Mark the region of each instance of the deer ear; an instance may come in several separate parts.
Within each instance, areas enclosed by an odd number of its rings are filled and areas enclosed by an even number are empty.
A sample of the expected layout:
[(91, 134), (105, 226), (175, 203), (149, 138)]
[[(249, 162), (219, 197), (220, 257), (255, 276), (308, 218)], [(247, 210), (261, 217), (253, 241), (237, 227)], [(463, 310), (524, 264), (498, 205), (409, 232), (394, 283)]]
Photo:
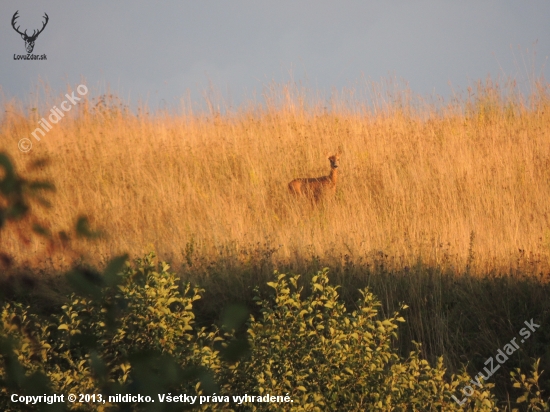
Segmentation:
[(25, 35), (23, 34), (21, 34), (21, 38), (24, 40), (25, 39)]

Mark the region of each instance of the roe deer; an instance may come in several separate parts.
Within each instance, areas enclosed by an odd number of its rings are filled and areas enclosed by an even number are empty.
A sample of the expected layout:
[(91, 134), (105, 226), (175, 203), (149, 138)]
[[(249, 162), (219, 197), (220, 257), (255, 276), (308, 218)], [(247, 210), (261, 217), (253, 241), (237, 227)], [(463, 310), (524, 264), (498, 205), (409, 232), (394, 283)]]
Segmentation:
[(339, 163), (340, 153), (338, 153), (329, 157), (331, 170), (329, 175), (315, 178), (300, 178), (292, 180), (288, 185), (289, 191), (294, 194), (300, 196), (304, 196), (313, 201), (317, 202), (324, 198), (329, 196), (334, 197), (336, 190), (338, 161)]

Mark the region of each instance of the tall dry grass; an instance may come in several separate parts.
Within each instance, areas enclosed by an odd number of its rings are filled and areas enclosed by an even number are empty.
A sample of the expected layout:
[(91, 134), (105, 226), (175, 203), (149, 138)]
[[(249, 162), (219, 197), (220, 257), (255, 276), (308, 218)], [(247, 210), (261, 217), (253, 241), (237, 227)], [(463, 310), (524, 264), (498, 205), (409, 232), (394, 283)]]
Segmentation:
[[(123, 251), (137, 256), (154, 246), (160, 256), (177, 264), (184, 262), (191, 243), (195, 253), (207, 258), (223, 252), (238, 254), (259, 244), (275, 248), (274, 260), (296, 266), (315, 255), (338, 259), (346, 255), (356, 258), (380, 251), (395, 258), (396, 265), (411, 266), (419, 259), (459, 270), (487, 271), (512, 266), (520, 254), (531, 253), (536, 264), (545, 265), (550, 255), (550, 97), (547, 83), (539, 82), (524, 96), (512, 82), (503, 85), (487, 80), (448, 101), (416, 98), (409, 92), (371, 84), (363, 94), (348, 89), (323, 100), (293, 85), (266, 87), (263, 103), (252, 102), (237, 110), (221, 112), (211, 100), (207, 112), (193, 111), (191, 103), (184, 104), (180, 113), (130, 111), (113, 96), (93, 97), (93, 93), (49, 132), (28, 154), (17, 151), (17, 140), (29, 136), (51, 107), (65, 99), (54, 94), (32, 104), (34, 111), (17, 101), (5, 101), (0, 130), (0, 151), (7, 151), (22, 170), (37, 157), (47, 157), (52, 164), (38, 174), (54, 181), (58, 189), (52, 210), (38, 209), (34, 211), (54, 229), (68, 227), (77, 214), (86, 214), (110, 236), (104, 242), (82, 244), (80, 250), (96, 261)], [(315, 209), (295, 201), (287, 192), (287, 183), (295, 178), (327, 175), (330, 169), (325, 153), (343, 149), (335, 202)], [(52, 257), (43, 251), (45, 242), (36, 238), (26, 248), (4, 236), (2, 248), (15, 256), (20, 264), (61, 267), (70, 264), (64, 254)]]

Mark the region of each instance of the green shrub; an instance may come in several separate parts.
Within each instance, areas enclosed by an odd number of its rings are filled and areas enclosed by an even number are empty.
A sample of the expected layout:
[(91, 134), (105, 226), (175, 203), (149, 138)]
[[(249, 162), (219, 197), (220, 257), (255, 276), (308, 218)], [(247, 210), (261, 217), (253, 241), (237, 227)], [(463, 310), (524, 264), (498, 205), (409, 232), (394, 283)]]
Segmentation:
[[(27, 374), (42, 372), (49, 378), (54, 393), (102, 393), (106, 395), (126, 392), (131, 389), (136, 393), (157, 395), (153, 389), (202, 392), (201, 386), (193, 387), (199, 378), (208, 386), (209, 377), (207, 371), (215, 372), (220, 366), (218, 352), (213, 349), (216, 333), (194, 328), (193, 302), (200, 298), (200, 290), (188, 286), (180, 293), (177, 278), (165, 263), (161, 264), (161, 270), (155, 271), (154, 255), (150, 254), (142, 260), (138, 260), (135, 269), (129, 265), (121, 272), (108, 277), (98, 278), (105, 284), (99, 296), (94, 296), (93, 283), (83, 277), (75, 279), (85, 285), (88, 281), (92, 297), (84, 297), (72, 294), (59, 313), (46, 320), (17, 304), (6, 304), (2, 311), (3, 333), (16, 340), (15, 354)], [(3, 396), (0, 406), (4, 411), (14, 406)], [(103, 405), (99, 405), (93, 410), (103, 410)]]
[[(191, 407), (204, 410), (387, 411), (498, 411), (489, 382), (474, 392), (462, 408), (452, 397), (462, 398), (460, 390), (471, 382), (468, 374), (446, 377), (442, 357), (434, 367), (420, 357), (420, 345), (404, 360), (398, 356), (394, 347), (399, 322), (405, 322), (398, 312), (383, 320), (378, 310), (380, 304), (368, 289), (362, 290), (362, 297), (350, 311), (338, 297), (338, 287), (330, 285), (326, 268), (311, 279), (311, 291), (307, 296), (298, 283), (299, 276), (276, 274), (276, 279), (268, 284), (275, 292), (270, 298), (256, 298), (262, 318), (249, 317), (245, 331), (249, 347), (247, 355), (243, 357), (239, 321), (225, 320), (225, 334), (213, 326), (210, 330), (196, 327), (192, 306), (200, 297), (201, 290), (185, 284), (182, 289), (176, 275), (170, 272), (167, 264), (156, 265), (154, 255), (150, 254), (133, 265), (124, 264), (124, 258), (115, 258), (102, 275), (88, 270), (74, 271), (68, 278), (76, 290), (58, 312), (45, 318), (16, 303), (6, 303), (2, 309), (2, 331), (0, 339), (1, 410), (21, 410), (9, 400), (9, 394), (84, 393), (109, 395), (129, 393), (149, 395), (156, 401), (159, 393), (198, 395), (216, 393), (228, 397), (229, 402), (196, 404)], [(519, 373), (513, 376), (514, 386), (524, 391), (516, 403), (528, 411), (549, 411), (538, 385), (538, 362), (530, 378)], [(82, 410), (142, 410), (159, 411), (182, 410), (185, 405), (158, 402), (137, 404), (88, 404)], [(237, 403), (231, 396), (289, 396), (293, 402), (269, 403)], [(238, 310), (230, 312), (229, 319), (238, 312), (246, 317), (246, 312)], [(82, 405), (68, 404), (73, 410)], [(57, 405), (59, 410), (65, 410), (66, 405)]]
[[(463, 409), (450, 397), (469, 379), (466, 375), (452, 378), (449, 384), (445, 379), (442, 358), (434, 369), (424, 360), (420, 360), (418, 348), (407, 360), (400, 360), (391, 341), (397, 338), (398, 323), (405, 320), (397, 313), (386, 319), (381, 319), (377, 308), (381, 305), (367, 288), (361, 292), (362, 298), (351, 312), (347, 311), (337, 294), (337, 287), (330, 286), (326, 268), (311, 279), (311, 296), (302, 299), (303, 290), (298, 287), (298, 276), (278, 275), (276, 281), (268, 283), (276, 292), (272, 299), (258, 300), (262, 313), (262, 319), (251, 319), (248, 330), (252, 353), (250, 358), (235, 367), (231, 387), (234, 392), (263, 395), (278, 395), (291, 394), (293, 410), (314, 411), (339, 410), (353, 411), (458, 410)], [(475, 410), (495, 410), (495, 401), (487, 389), (475, 393), (472, 397), (476, 404)], [(280, 405), (259, 407), (249, 404), (252, 410), (281, 410)]]

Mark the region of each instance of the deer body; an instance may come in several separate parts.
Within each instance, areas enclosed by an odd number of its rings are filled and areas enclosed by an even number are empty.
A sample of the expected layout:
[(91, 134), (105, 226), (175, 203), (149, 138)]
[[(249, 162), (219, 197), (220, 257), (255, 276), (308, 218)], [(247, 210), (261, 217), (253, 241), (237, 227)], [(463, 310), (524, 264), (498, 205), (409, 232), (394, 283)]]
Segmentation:
[(337, 168), (338, 168), (339, 154), (328, 157), (331, 165), (331, 170), (329, 175), (315, 178), (299, 178), (291, 181), (288, 186), (290, 192), (298, 196), (303, 196), (313, 201), (318, 202), (324, 198), (335, 197), (338, 173)]

